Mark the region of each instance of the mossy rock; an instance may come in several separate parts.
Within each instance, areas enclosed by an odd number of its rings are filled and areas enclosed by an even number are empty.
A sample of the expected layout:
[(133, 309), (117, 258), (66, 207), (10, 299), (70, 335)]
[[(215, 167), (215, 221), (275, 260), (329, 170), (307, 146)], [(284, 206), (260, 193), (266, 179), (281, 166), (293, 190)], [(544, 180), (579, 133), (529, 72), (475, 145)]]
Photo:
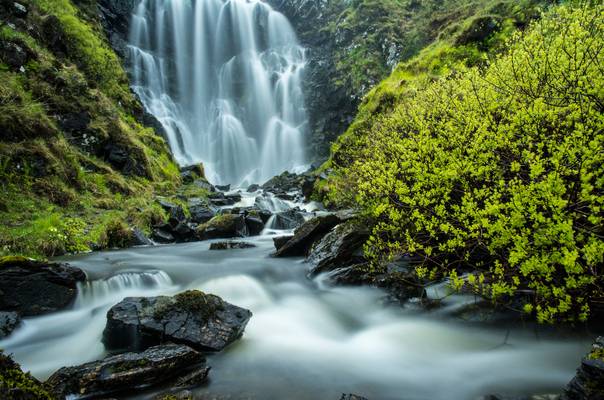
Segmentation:
[(0, 398), (5, 399), (36, 400), (56, 400), (57, 398), (49, 392), (45, 386), (35, 378), (28, 373), (23, 372), (21, 368), (11, 357), (6, 355), (0, 350)]

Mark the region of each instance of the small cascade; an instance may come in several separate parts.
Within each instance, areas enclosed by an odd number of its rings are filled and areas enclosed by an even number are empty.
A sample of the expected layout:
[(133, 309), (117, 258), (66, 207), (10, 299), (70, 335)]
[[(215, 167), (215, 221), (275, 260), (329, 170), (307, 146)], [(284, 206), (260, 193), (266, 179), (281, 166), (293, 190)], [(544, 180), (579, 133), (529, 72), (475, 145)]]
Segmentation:
[(78, 296), (76, 300), (75, 308), (83, 308), (99, 306), (109, 302), (114, 301), (116, 296), (121, 298), (126, 297), (130, 294), (135, 295), (140, 294), (141, 291), (151, 291), (170, 288), (173, 284), (169, 275), (162, 271), (152, 271), (148, 272), (124, 272), (102, 280), (90, 281), (84, 283), (80, 283), (78, 289)]
[(162, 123), (176, 159), (182, 164), (203, 162), (209, 179), (215, 183), (249, 184), (264, 181), (286, 170), (295, 170), (305, 163), (304, 151), (307, 122), (302, 85), (305, 63), (305, 53), (287, 19), (264, 2), (257, 0), (141, 0), (132, 19), (129, 49), (133, 87), (148, 111)]

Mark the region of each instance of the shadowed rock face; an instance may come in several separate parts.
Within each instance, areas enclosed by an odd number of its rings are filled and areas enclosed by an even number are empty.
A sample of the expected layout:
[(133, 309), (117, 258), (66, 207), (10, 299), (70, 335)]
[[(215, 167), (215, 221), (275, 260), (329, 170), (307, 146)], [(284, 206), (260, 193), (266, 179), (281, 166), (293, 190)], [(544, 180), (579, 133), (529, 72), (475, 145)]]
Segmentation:
[(279, 248), (274, 255), (277, 257), (288, 257), (305, 256), (312, 245), (326, 234), (335, 226), (340, 222), (340, 218), (334, 214), (330, 214), (328, 215), (314, 218), (306, 222), (296, 230), (293, 238)]
[(134, 389), (139, 387), (155, 385), (169, 381), (175, 381), (179, 385), (183, 386), (189, 383), (199, 384), (206, 380), (210, 368), (202, 365), (205, 360), (202, 354), (186, 346), (173, 344), (169, 345), (153, 347), (142, 353), (127, 353), (109, 357), (103, 360), (87, 363), (79, 366), (62, 368), (53, 374), (46, 383), (60, 399), (72, 395), (87, 397), (94, 397), (113, 394)]
[(4, 312), (0, 311), (0, 340), (10, 335), (19, 325), (21, 321), (19, 314), (15, 312)]
[(111, 350), (127, 349), (132, 350), (142, 350), (166, 342), (185, 344), (199, 351), (220, 351), (241, 337), (246, 326), (252, 315), (250, 311), (228, 303), (216, 296), (208, 295), (198, 291), (189, 291), (172, 297), (134, 298), (127, 298), (110, 309), (107, 315), (107, 324), (104, 332), (103, 341), (106, 347)]
[(604, 337), (599, 337), (594, 344), (591, 353), (586, 356), (582, 361), (576, 375), (568, 385), (562, 397), (562, 400), (604, 400)]
[(362, 247), (369, 237), (369, 231), (354, 223), (350, 223), (340, 224), (320, 240), (313, 245), (307, 260), (310, 264), (309, 273), (312, 276), (356, 263), (360, 263), (364, 261), (362, 254)]
[(77, 295), (77, 283), (85, 280), (86, 276), (83, 271), (65, 264), (44, 263), (22, 258), (0, 258), (0, 311), (16, 311), (23, 316), (36, 316), (58, 311), (70, 305), (75, 299)]

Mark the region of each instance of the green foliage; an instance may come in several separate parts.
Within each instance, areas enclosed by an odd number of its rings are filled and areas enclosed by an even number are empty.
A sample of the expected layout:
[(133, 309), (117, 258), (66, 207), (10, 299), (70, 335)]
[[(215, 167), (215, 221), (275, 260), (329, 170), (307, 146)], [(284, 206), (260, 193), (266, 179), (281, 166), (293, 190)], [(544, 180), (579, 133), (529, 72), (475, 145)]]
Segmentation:
[[(526, 293), (524, 311), (535, 315), (540, 322), (588, 319), (591, 302), (603, 297), (602, 269), (604, 265), (604, 116), (604, 5), (582, 6), (564, 5), (548, 13), (525, 34), (514, 34), (506, 52), (481, 68), (459, 64), (450, 70), (440, 70), (442, 79), (425, 73), (393, 84), (391, 78), (373, 93), (382, 92), (379, 100), (336, 147), (331, 163), (336, 172), (327, 185), (332, 201), (343, 204), (356, 202), (376, 223), (365, 252), (376, 261), (399, 254), (410, 253), (423, 256), (425, 263), (417, 270), (420, 275), (447, 275), (455, 288), (466, 286), (495, 301), (504, 301), (520, 293)], [(394, 95), (384, 96), (388, 89)]]
[[(0, 254), (17, 254), (39, 257), (53, 256), (69, 252), (88, 251), (92, 248), (123, 245), (127, 239), (125, 225), (137, 227), (148, 233), (151, 225), (162, 221), (166, 214), (155, 203), (155, 196), (174, 191), (180, 182), (180, 174), (163, 139), (152, 129), (143, 127), (133, 115), (140, 115), (141, 107), (129, 91), (126, 76), (118, 58), (109, 46), (96, 17), (96, 3), (78, 1), (78, 8), (69, 0), (31, 0), (27, 5), (29, 11), (26, 23), (0, 27), (0, 41), (18, 45), (27, 55), (27, 62), (22, 69), (13, 70), (0, 59), (0, 219)], [(129, 171), (108, 161), (106, 151), (107, 144), (118, 146), (128, 155)], [(74, 132), (63, 130), (61, 122), (82, 115), (88, 121), (87, 126)], [(57, 46), (45, 33), (49, 26), (62, 40)]]

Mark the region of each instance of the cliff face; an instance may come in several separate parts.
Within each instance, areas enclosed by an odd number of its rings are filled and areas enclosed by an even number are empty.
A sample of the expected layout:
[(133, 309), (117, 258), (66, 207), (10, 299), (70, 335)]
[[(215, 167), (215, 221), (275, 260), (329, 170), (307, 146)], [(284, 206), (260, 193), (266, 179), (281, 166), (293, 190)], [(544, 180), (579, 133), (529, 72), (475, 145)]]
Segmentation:
[(1, 1), (0, 9), (0, 217), (4, 222), (0, 229), (0, 253), (35, 255), (53, 255), (68, 251), (82, 251), (97, 245), (106, 247), (109, 227), (119, 228), (123, 221), (144, 228), (160, 213), (153, 204), (152, 195), (157, 190), (177, 185), (179, 177), (178, 167), (172, 162), (167, 146), (154, 130), (145, 125), (146, 116), (141, 105), (130, 92), (127, 78), (119, 58), (111, 48), (99, 23), (96, 2), (83, 0), (73, 3), (69, 0), (24, 0), (19, 2)]

